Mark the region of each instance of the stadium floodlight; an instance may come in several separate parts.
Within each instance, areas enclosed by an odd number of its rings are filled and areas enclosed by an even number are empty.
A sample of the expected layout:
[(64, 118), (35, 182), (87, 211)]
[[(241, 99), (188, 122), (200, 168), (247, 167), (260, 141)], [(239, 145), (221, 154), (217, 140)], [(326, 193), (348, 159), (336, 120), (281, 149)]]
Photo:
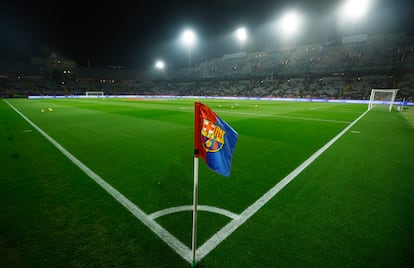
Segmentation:
[(247, 39), (247, 32), (246, 28), (242, 27), (240, 28), (239, 28), (235, 31), (235, 35), (237, 39), (240, 43), (244, 43)]
[(187, 29), (183, 31), (181, 35), (181, 43), (188, 48), (188, 67), (191, 67), (191, 50), (196, 41), (196, 35), (194, 31), (190, 29)]
[(183, 31), (181, 36), (181, 40), (183, 44), (190, 47), (194, 44), (196, 40), (196, 36), (193, 30), (189, 29), (187, 29)]
[(347, 0), (343, 5), (342, 11), (343, 15), (350, 17), (353, 19), (356, 19), (361, 17), (365, 15), (366, 14), (370, 4), (369, 0)]
[(235, 36), (239, 43), (240, 47), (240, 52), (242, 48), (242, 45), (246, 42), (247, 38), (247, 32), (246, 28), (242, 27), (238, 28), (235, 32)]
[(279, 29), (283, 34), (284, 36), (289, 37), (297, 35), (299, 31), (301, 24), (301, 17), (300, 15), (297, 11), (294, 10), (287, 12), (280, 18), (279, 23)]
[(354, 34), (354, 30), (356, 22), (362, 18), (368, 11), (370, 6), (371, 6), (371, 1), (369, 0), (346, 0), (339, 8), (339, 18), (342, 19), (342, 23), (346, 23), (344, 25), (350, 24), (351, 29), (350, 30), (350, 34)]
[(163, 70), (165, 68), (165, 64), (164, 61), (161, 60), (157, 60), (155, 63), (155, 68), (159, 70)]

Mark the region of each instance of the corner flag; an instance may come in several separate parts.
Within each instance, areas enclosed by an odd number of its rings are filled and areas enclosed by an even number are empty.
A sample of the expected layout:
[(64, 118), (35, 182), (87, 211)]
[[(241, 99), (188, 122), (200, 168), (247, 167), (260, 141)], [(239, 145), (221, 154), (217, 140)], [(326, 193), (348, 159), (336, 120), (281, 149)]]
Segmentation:
[(230, 172), (233, 153), (238, 137), (238, 133), (233, 128), (220, 118), (208, 107), (199, 102), (195, 102), (195, 156), (203, 158), (210, 169), (224, 176), (229, 176)]
[(194, 134), (195, 142), (194, 167), (194, 180), (193, 203), (193, 215), (192, 238), (192, 267), (196, 267), (197, 256), (196, 252), (197, 242), (197, 217), (198, 195), (198, 160), (201, 156), (205, 161), (208, 167), (214, 171), (224, 176), (229, 176), (230, 172), (233, 153), (238, 137), (237, 132), (228, 125), (225, 121), (220, 118), (208, 107), (198, 102), (195, 102), (195, 130)]

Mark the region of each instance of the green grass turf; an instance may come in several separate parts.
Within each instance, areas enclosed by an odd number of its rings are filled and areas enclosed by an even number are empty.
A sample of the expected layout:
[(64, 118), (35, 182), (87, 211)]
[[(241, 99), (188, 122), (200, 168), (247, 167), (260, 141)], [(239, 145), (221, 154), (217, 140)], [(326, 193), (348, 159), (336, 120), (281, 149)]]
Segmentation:
[[(211, 267), (362, 266), (408, 266), (413, 260), (413, 227), (414, 185), (412, 169), (414, 146), (414, 130), (400, 114), (375, 110), (370, 112), (353, 128), (357, 133), (348, 132), (269, 203), (201, 261), (201, 267)], [(0, 101), (1, 160), (0, 251), (1, 267), (22, 266), (97, 266), (188, 267), (187, 263), (60, 153), (6, 104)], [(159, 101), (113, 100), (36, 100), (14, 99), (8, 101), (70, 152), (148, 214), (162, 209), (192, 204), (193, 140), (193, 102), (189, 100)], [(366, 106), (341, 104), (205, 100), (207, 104), (239, 133), (230, 179), (212, 172), (201, 162), (199, 182), (199, 204), (214, 206), (240, 213), (366, 110)], [(158, 218), (158, 222), (189, 247), (191, 239), (191, 212), (181, 212)], [(207, 212), (199, 212), (199, 246), (227, 223), (229, 218)], [(40, 113), (50, 107), (55, 111)]]
[(401, 113), (403, 116), (414, 129), (414, 107), (406, 107), (402, 110), (404, 111)]

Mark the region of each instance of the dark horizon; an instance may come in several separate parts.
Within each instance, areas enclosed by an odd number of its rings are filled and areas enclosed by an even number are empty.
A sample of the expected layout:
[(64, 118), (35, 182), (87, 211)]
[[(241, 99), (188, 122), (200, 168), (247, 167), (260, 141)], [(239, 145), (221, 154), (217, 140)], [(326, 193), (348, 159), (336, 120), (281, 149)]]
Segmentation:
[[(0, 14), (0, 24), (2, 28), (0, 47), (0, 61), (26, 59), (30, 56), (45, 56), (53, 52), (65, 58), (76, 61), (79, 66), (87, 66), (89, 60), (91, 67), (104, 67), (110, 65), (124, 66), (128, 69), (136, 69), (145, 70), (151, 68), (156, 59), (161, 58), (170, 66), (186, 67), (188, 62), (188, 52), (177, 44), (177, 39), (181, 31), (186, 27), (191, 27), (197, 32), (198, 42), (192, 51), (191, 59), (194, 64), (225, 54), (237, 52), (241, 49), (250, 51), (261, 50), (278, 43), (277, 33), (271, 35), (273, 22), (286, 8), (295, 8), (303, 13), (306, 18), (304, 28), (298, 37), (297, 44), (326, 42), (350, 33), (375, 33), (397, 31), (413, 32), (412, 14), (414, 4), (408, 0), (393, 1), (389, 0), (373, 1), (371, 9), (364, 19), (354, 24), (351, 31), (348, 25), (340, 25), (334, 11), (342, 1), (319, 0), (315, 1), (268, 1), (260, 0), (243, 3), (233, 0), (223, 2), (215, 0), (206, 2), (186, 1), (119, 1), (115, 5), (103, 2), (98, 5), (82, 5), (78, 3), (68, 4), (49, 1), (43, 2), (24, 0), (4, 2)], [(250, 34), (248, 42), (242, 49), (231, 34), (239, 26), (245, 26)]]

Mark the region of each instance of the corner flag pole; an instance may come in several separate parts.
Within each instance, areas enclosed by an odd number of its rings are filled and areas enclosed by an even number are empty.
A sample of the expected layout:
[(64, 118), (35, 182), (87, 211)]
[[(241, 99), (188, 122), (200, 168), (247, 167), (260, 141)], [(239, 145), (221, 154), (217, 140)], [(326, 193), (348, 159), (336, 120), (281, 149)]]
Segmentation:
[(198, 195), (198, 175), (199, 163), (198, 152), (196, 152), (194, 158), (194, 180), (193, 201), (193, 214), (192, 235), (192, 267), (195, 267), (196, 263), (196, 256), (197, 236), (197, 215)]

